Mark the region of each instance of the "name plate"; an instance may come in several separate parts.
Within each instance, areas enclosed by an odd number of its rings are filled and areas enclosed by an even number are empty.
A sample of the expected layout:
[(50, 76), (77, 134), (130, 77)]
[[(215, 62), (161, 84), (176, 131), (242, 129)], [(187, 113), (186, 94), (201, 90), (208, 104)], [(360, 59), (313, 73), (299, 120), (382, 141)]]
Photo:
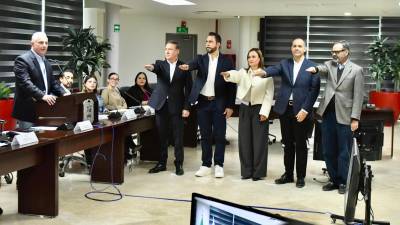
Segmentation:
[(84, 132), (85, 131), (92, 130), (93, 128), (93, 127), (90, 121), (89, 120), (86, 120), (84, 121), (79, 122), (75, 125), (74, 129), (74, 133)]
[(137, 118), (136, 114), (133, 109), (129, 109), (127, 110), (123, 113), (121, 120), (123, 121), (132, 120), (133, 120)]
[(30, 132), (28, 133), (21, 133), (15, 136), (14, 137), (12, 141), (11, 145), (15, 146), (16, 145), (22, 146), (31, 144), (35, 144), (39, 142), (39, 141), (35, 133), (34, 132)]

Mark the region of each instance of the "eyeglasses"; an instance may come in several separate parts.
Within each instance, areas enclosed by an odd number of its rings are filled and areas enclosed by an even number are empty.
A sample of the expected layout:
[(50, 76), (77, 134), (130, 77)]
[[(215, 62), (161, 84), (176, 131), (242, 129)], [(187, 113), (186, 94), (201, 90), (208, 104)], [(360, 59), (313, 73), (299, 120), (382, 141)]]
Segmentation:
[(345, 50), (346, 49), (343, 49), (339, 50), (335, 50), (337, 51), (332, 50), (331, 53), (332, 54), (339, 54), (341, 52)]
[(110, 80), (119, 81), (119, 78), (109, 78)]

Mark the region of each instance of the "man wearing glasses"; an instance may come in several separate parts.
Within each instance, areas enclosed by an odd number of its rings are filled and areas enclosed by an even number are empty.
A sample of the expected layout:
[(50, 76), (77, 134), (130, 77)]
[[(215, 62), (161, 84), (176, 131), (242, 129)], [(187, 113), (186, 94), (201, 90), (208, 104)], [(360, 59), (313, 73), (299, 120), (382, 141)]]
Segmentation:
[(362, 68), (349, 60), (350, 52), (350, 47), (348, 41), (339, 41), (334, 43), (331, 53), (333, 59), (315, 67), (311, 67), (306, 70), (312, 73), (319, 73), (321, 77), (326, 76), (326, 87), (317, 112), (322, 118), (321, 131), (324, 157), (330, 178), (330, 182), (322, 187), (324, 191), (329, 191), (339, 189), (339, 194), (344, 194), (346, 189), (346, 183), (352, 144), (352, 137), (353, 133), (358, 127), (362, 107), (364, 92), (364, 77)]

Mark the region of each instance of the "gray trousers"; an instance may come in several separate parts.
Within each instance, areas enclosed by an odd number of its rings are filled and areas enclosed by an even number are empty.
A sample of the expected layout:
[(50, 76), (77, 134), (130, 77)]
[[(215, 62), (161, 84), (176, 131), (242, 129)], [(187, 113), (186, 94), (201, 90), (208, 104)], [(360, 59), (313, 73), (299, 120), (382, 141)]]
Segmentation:
[(241, 104), (239, 112), (239, 154), (241, 166), (241, 176), (245, 177), (262, 178), (267, 176), (268, 145), (268, 139), (269, 125), (268, 120), (260, 123), (260, 118), (259, 113), (261, 105), (248, 106), (243, 104)]

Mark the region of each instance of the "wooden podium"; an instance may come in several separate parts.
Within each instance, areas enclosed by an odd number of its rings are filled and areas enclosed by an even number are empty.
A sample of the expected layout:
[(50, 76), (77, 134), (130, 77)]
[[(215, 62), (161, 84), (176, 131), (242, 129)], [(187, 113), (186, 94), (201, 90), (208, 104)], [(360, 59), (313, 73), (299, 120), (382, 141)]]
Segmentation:
[(35, 104), (35, 108), (37, 119), (34, 125), (53, 126), (58, 126), (66, 122), (75, 123), (83, 120), (83, 102), (88, 99), (92, 99), (94, 103), (93, 111), (94, 119), (93, 123), (98, 122), (98, 102), (95, 93), (77, 93), (57, 98), (55, 105), (49, 106), (45, 101), (40, 101)]

